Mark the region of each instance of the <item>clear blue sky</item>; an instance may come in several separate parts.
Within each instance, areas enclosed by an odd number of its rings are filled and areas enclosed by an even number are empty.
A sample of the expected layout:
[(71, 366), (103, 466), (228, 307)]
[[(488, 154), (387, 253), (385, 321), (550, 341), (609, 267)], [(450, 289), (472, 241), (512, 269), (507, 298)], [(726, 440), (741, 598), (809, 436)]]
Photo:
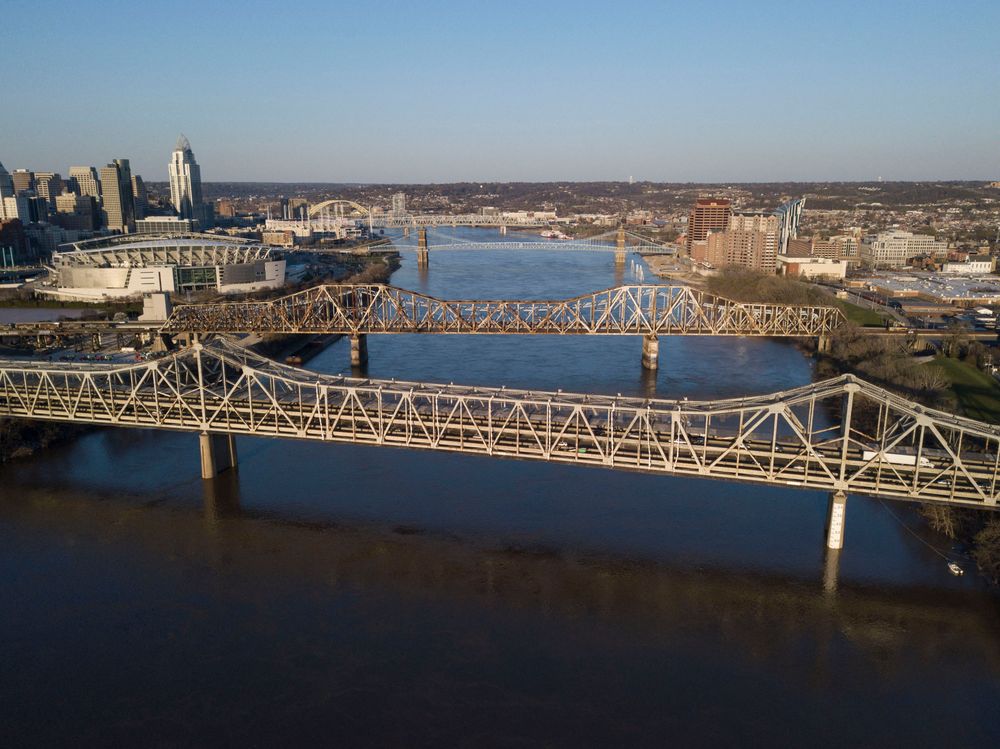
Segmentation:
[(936, 0), (798, 1), (502, 2), (213, 2), (36, 2), (5, 3), (0, 31), (5, 83), (0, 88), (0, 161), (6, 166), (65, 172), (70, 164), (98, 164), (126, 156), (147, 180), (164, 180), (170, 150), (181, 130), (189, 137), (206, 180), (417, 182), (471, 180), (638, 179), (688, 181), (924, 179), (1000, 179), (1000, 0)]

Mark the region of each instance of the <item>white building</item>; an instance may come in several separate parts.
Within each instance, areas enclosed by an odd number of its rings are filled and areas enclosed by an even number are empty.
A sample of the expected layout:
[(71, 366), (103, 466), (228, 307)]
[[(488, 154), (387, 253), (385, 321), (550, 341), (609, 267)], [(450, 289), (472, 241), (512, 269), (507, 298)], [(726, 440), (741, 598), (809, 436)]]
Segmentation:
[(879, 233), (862, 246), (862, 258), (875, 267), (903, 267), (909, 259), (922, 255), (944, 254), (947, 250), (947, 243), (937, 241), (934, 237), (900, 230), (893, 230)]
[(790, 257), (783, 255), (777, 255), (777, 272), (783, 275), (803, 277), (809, 279), (817, 278), (840, 279), (845, 278), (848, 266), (848, 261), (844, 259), (835, 260), (830, 258), (810, 257)]
[(200, 168), (196, 161), (189, 142), (182, 134), (178, 139), (168, 167), (171, 201), (174, 208), (183, 219), (203, 219), (203, 209)]
[(179, 293), (208, 290), (225, 294), (246, 293), (282, 287), (285, 281), (285, 260), (282, 253), (267, 246), (204, 235), (185, 237), (160, 237), (138, 240), (133, 237), (106, 238), (78, 243), (69, 251), (56, 252), (53, 256), (54, 288), (43, 293), (61, 298), (89, 301), (133, 297), (152, 292)]
[(988, 256), (971, 256), (964, 262), (945, 262), (942, 267), (942, 272), (946, 274), (969, 275), (981, 275), (993, 273), (994, 267), (994, 262), (992, 257)]

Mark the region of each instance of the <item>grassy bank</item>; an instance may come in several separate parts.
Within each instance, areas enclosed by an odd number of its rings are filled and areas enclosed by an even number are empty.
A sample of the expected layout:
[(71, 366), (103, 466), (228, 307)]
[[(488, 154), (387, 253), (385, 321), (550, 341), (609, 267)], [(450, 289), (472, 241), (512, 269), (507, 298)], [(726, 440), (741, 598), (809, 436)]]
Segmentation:
[(1000, 423), (1000, 383), (992, 376), (980, 370), (971, 364), (953, 358), (939, 357), (926, 366), (934, 367), (941, 371), (947, 379), (961, 413), (973, 419), (991, 423)]
[(841, 309), (848, 321), (855, 325), (862, 327), (882, 327), (884, 324), (885, 316), (873, 310), (865, 308), (847, 301), (839, 299), (828, 300), (827, 303), (831, 302)]

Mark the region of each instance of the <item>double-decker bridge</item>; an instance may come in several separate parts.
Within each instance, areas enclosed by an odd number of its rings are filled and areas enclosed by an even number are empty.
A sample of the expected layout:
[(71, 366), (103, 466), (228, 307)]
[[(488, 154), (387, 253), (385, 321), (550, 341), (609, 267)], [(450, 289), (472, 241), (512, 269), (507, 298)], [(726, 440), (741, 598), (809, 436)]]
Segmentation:
[(842, 546), (846, 493), (995, 510), (1000, 489), (1000, 427), (926, 408), (850, 375), (769, 395), (710, 401), (683, 401), (487, 388), (322, 375), (270, 361), (223, 337), (147, 362), (117, 364), (0, 360), (0, 414), (12, 417), (194, 432), (200, 435), (203, 478), (236, 465), (235, 435), (251, 435), (455, 452), (829, 491), (831, 495), (827, 542), (832, 549)]

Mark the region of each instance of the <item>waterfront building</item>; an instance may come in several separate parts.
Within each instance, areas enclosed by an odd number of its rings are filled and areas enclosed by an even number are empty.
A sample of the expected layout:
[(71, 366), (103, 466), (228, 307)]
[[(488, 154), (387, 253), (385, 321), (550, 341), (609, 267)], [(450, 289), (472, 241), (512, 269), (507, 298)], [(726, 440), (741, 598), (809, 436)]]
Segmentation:
[(779, 246), (780, 222), (779, 216), (773, 213), (755, 212), (732, 213), (726, 233), (725, 248), (727, 265), (736, 265), (769, 273), (775, 272), (777, 251)]
[(730, 200), (721, 198), (699, 198), (691, 210), (688, 222), (686, 248), (690, 251), (692, 242), (703, 240), (713, 231), (723, 231), (727, 229), (732, 211)]
[(188, 139), (182, 134), (178, 139), (168, 167), (171, 203), (181, 218), (197, 220), (203, 218), (201, 177), (200, 168), (196, 161)]
[(837, 260), (829, 258), (813, 257), (791, 257), (779, 254), (776, 259), (776, 270), (780, 275), (796, 276), (811, 279), (819, 278), (832, 279), (842, 279), (846, 277), (848, 262), (844, 260)]
[(207, 235), (181, 237), (107, 237), (74, 244), (71, 249), (53, 254), (54, 288), (43, 292), (57, 298), (94, 301), (105, 299), (134, 297), (151, 292), (182, 293), (209, 290), (225, 294), (246, 293), (282, 287), (285, 281), (285, 259), (281, 252), (265, 245)]
[(71, 166), (69, 172), (70, 177), (75, 180), (78, 188), (79, 194), (84, 195), (88, 195), (100, 200), (102, 196), (102, 190), (97, 170), (91, 166)]
[(115, 159), (105, 167), (100, 169), (100, 175), (103, 197), (103, 217), (105, 225), (111, 230), (126, 233), (135, 232), (135, 215), (130, 166), (128, 159)]
[(937, 241), (934, 237), (901, 230), (884, 231), (870, 238), (862, 246), (861, 252), (864, 260), (873, 267), (902, 267), (912, 258), (921, 255), (932, 255), (947, 253), (947, 243)]

